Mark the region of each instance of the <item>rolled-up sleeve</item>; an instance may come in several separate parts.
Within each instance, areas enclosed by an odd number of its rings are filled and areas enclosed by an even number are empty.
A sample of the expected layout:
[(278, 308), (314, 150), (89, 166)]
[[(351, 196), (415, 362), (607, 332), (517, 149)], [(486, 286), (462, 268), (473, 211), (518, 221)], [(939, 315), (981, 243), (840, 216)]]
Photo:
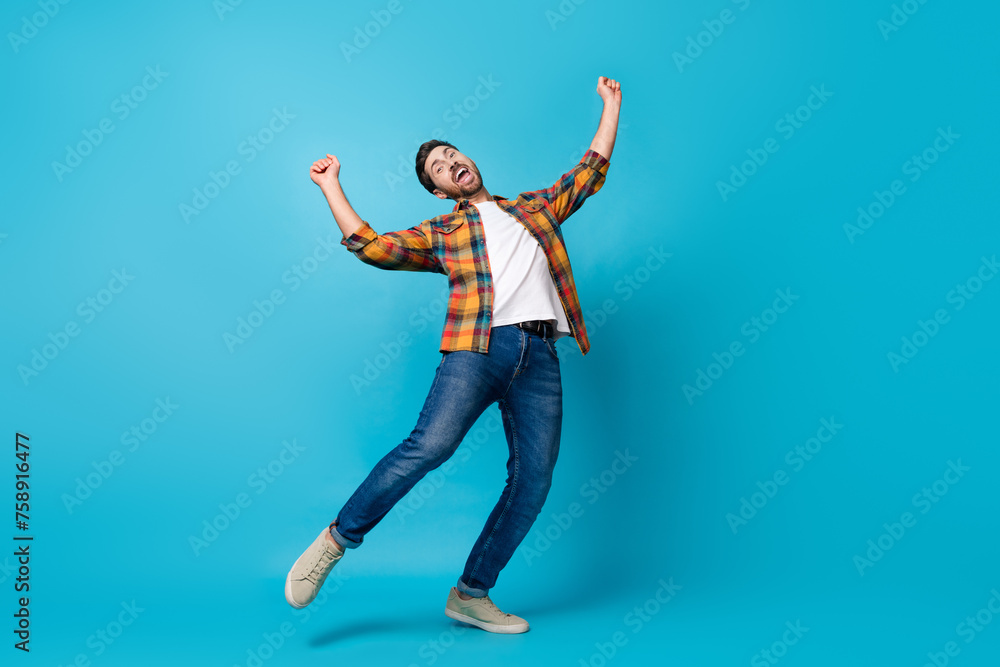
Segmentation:
[(581, 206), (585, 199), (600, 190), (604, 183), (609, 164), (609, 160), (592, 149), (588, 149), (578, 164), (564, 175), (551, 187), (531, 193), (547, 201), (556, 218), (560, 224)]
[(387, 270), (426, 271), (430, 272), (445, 273), (433, 252), (428, 238), (421, 223), (405, 230), (378, 234), (366, 220), (360, 227), (348, 236), (343, 236), (341, 242), (349, 251), (365, 263)]

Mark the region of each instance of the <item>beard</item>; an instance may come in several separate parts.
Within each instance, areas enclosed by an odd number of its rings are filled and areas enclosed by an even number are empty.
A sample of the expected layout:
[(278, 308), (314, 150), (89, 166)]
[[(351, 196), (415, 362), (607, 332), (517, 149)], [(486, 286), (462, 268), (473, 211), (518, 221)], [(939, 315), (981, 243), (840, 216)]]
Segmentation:
[(457, 183), (452, 181), (449, 188), (444, 192), (452, 199), (468, 198), (479, 192), (483, 187), (481, 175), (477, 167), (473, 165), (462, 165), (467, 166), (473, 178), (467, 183)]

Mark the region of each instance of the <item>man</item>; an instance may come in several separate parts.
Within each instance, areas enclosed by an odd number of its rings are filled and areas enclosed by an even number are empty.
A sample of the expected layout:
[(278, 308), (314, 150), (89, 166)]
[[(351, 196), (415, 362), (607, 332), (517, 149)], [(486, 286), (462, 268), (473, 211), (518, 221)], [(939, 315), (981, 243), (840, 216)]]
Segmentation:
[(450, 296), (440, 350), (442, 357), (415, 428), (405, 440), (381, 459), (336, 516), (296, 561), (286, 579), (285, 598), (296, 609), (308, 605), (346, 549), (359, 547), (365, 536), (417, 482), (452, 456), (473, 424), (490, 404), (498, 402), (509, 448), (507, 483), (446, 602), (445, 615), (491, 632), (520, 633), (530, 629), (525, 619), (499, 610), (487, 594), (538, 516), (548, 492), (559, 447), (562, 413), (562, 387), (555, 339), (571, 335), (585, 355), (589, 344), (560, 225), (603, 185), (616, 137), (621, 97), (620, 82), (599, 76), (597, 90), (604, 103), (599, 129), (581, 161), (548, 189), (521, 193), (514, 201), (488, 192), (476, 163), (445, 141), (426, 141), (417, 153), (415, 168), (421, 184), (436, 197), (455, 200), (454, 210), (402, 231), (378, 234), (353, 210), (339, 184), (340, 162), (330, 154), (312, 164), (309, 176), (321, 188), (344, 236), (341, 243), (361, 260), (382, 269), (438, 272), (449, 276)]

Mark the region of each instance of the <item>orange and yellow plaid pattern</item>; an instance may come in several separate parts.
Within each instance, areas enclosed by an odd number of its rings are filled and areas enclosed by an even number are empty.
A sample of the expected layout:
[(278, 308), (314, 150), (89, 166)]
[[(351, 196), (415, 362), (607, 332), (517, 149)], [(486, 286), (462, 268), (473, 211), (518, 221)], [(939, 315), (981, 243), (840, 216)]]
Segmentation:
[[(487, 353), (492, 316), (493, 288), (484, 232), (478, 209), (462, 198), (456, 204), (452, 212), (428, 219), (406, 230), (377, 234), (366, 220), (359, 229), (341, 241), (357, 258), (380, 269), (437, 272), (449, 276), (450, 293), (440, 352), (466, 350)], [(563, 222), (583, 204), (584, 200), (603, 186), (609, 162), (605, 157), (589, 149), (578, 163), (549, 188), (521, 193), (514, 201), (494, 194), (496, 204), (525, 227), (542, 248), (574, 339), (585, 356), (590, 347), (570, 263), (560, 227)]]

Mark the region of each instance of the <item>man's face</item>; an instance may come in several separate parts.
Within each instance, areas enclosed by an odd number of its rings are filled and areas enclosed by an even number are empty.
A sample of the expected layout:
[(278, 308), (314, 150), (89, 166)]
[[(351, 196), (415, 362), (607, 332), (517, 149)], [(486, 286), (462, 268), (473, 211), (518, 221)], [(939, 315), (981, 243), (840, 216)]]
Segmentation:
[(455, 200), (472, 197), (482, 189), (483, 185), (480, 173), (474, 162), (466, 156), (455, 149), (447, 146), (437, 146), (429, 153), (425, 161), (424, 169), (435, 187), (434, 194), (442, 199), (450, 198)]

